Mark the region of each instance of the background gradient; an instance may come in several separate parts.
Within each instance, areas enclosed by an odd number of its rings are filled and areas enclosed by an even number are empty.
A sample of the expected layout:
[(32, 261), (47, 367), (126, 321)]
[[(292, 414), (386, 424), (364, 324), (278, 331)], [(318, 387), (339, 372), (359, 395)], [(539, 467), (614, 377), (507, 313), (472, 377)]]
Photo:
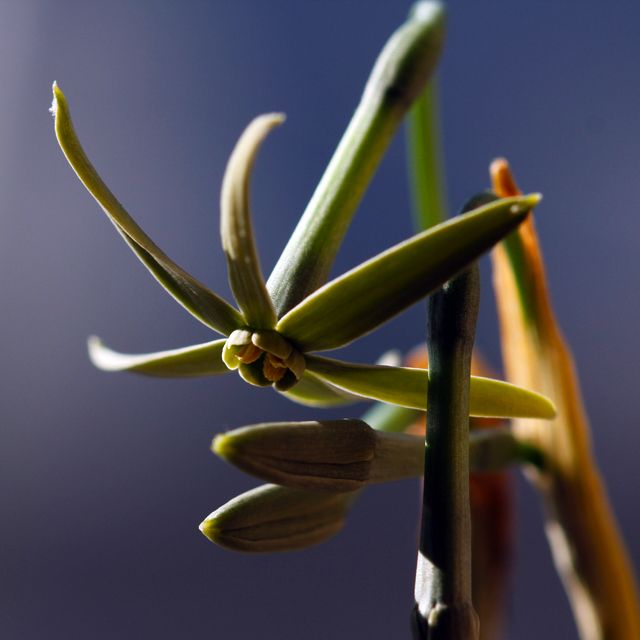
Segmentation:
[[(275, 109), (288, 113), (287, 124), (269, 138), (257, 162), (253, 190), (255, 224), (264, 271), (269, 273), (350, 117), (377, 52), (409, 10), (409, 2), (333, 1), (136, 1), (2, 0), (0, 6), (2, 105), (0, 123), (0, 353), (3, 361), (0, 400), (0, 627), (6, 639), (240, 638), (381, 639), (408, 637), (417, 531), (418, 483), (410, 481), (369, 489), (356, 505), (343, 532), (324, 545), (305, 552), (257, 557), (234, 554), (213, 546), (196, 529), (203, 516), (256, 482), (212, 456), (209, 441), (218, 431), (258, 421), (317, 417), (319, 412), (292, 405), (269, 390), (250, 388), (236, 376), (178, 382), (100, 373), (86, 359), (85, 338), (95, 332), (117, 350), (145, 352), (210, 340), (213, 335), (187, 314), (150, 278), (73, 174), (57, 146), (48, 109), (53, 79), (65, 90), (79, 135), (102, 176), (141, 225), (175, 260), (224, 296), (230, 297), (218, 234), (218, 198), (225, 162), (239, 133), (254, 115)], [(509, 157), (523, 188), (545, 193), (537, 217), (558, 317), (576, 353), (599, 460), (636, 567), (640, 565), (638, 382), (640, 375), (637, 200), (640, 150), (639, 3), (481, 1), (459, 0), (449, 4), (448, 39), (440, 74), (449, 198), (453, 209), (488, 182), (487, 165), (497, 154)], [(518, 550), (508, 636), (522, 640), (576, 637), (568, 606), (547, 551), (537, 498), (519, 479)], [(336, 274), (411, 234), (402, 137), (398, 137), (381, 166), (350, 231), (335, 269)], [(345, 350), (345, 357), (370, 362), (390, 347), (410, 348), (424, 338), (424, 304)], [(490, 283), (486, 277), (478, 344), (498, 369), (500, 360)]]

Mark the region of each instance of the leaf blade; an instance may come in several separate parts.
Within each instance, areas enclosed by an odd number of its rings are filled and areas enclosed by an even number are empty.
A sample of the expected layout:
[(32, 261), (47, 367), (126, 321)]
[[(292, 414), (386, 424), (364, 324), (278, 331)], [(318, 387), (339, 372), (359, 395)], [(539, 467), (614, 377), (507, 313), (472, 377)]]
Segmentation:
[(55, 131), (60, 146), (69, 163), (85, 187), (94, 198), (134, 252), (161, 285), (188, 311), (201, 322), (209, 327), (226, 335), (243, 324), (242, 316), (231, 305), (204, 286), (173, 261), (152, 241), (127, 212), (100, 177), (87, 156), (78, 139), (72, 122), (66, 98), (58, 86), (54, 83), (53, 90), (54, 98), (52, 109), (55, 119)]
[(387, 250), (330, 282), (307, 298), (283, 317), (277, 325), (277, 330), (295, 343), (305, 352), (338, 348), (371, 331), (443, 284), (521, 223), (529, 211), (539, 200), (538, 195), (516, 198), (508, 198), (490, 203), (421, 233)]

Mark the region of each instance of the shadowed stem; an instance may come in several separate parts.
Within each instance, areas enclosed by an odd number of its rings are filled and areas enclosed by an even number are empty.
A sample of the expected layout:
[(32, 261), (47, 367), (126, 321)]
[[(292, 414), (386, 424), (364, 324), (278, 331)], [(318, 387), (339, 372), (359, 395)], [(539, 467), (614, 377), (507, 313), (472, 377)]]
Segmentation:
[(422, 528), (416, 576), (413, 624), (415, 638), (433, 640), (478, 640), (479, 621), (472, 604), (471, 587), (471, 529), (469, 495), (469, 423), (468, 412), (470, 369), (479, 299), (479, 274), (477, 266), (449, 282), (431, 298), (429, 305), (428, 347), (430, 364), (422, 521)]

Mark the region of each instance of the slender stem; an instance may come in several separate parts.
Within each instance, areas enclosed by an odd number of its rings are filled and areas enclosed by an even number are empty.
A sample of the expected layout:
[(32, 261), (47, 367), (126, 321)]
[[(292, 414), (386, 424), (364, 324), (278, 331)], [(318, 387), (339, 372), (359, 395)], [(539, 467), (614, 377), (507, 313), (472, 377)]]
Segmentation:
[(471, 586), (471, 529), (469, 495), (469, 419), (468, 414), (470, 368), (479, 299), (479, 272), (476, 266), (447, 284), (431, 298), (429, 305), (428, 343), (429, 347), (429, 380), (422, 527), (415, 586), (414, 633), (416, 638), (432, 640), (473, 640), (478, 638), (479, 622), (472, 604)]
[(407, 123), (407, 149), (409, 170), (410, 188), (412, 195), (414, 222), (416, 229), (423, 230), (443, 222), (447, 216), (447, 210), (443, 158), (440, 135), (441, 130), (438, 103), (438, 88), (437, 83), (434, 78), (413, 105)]

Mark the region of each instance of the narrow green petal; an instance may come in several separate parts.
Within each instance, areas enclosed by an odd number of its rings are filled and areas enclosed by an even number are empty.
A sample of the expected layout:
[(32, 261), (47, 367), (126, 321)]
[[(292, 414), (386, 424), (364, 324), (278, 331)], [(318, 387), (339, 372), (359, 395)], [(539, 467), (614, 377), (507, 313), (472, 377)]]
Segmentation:
[(141, 355), (122, 354), (114, 351), (105, 346), (98, 337), (93, 336), (88, 339), (89, 356), (93, 364), (98, 368), (105, 371), (127, 371), (139, 373), (151, 376), (170, 377), (210, 376), (228, 373), (229, 370), (222, 360), (222, 351), (225, 343), (225, 339), (187, 347)]
[(317, 407), (331, 407), (347, 405), (356, 402), (361, 402), (362, 398), (354, 395), (336, 387), (322, 380), (307, 370), (297, 384), (281, 394), (294, 402), (308, 406)]
[(59, 87), (54, 83), (52, 112), (55, 118), (55, 131), (60, 146), (68, 161), (88, 191), (93, 196), (131, 248), (162, 286), (183, 306), (195, 317), (209, 327), (226, 335), (244, 323), (241, 315), (228, 303), (204, 286), (170, 259), (145, 233), (130, 216), (99, 176), (84, 151), (75, 133), (66, 99)]
[(248, 324), (257, 329), (272, 329), (276, 323), (276, 314), (263, 277), (253, 235), (250, 210), (250, 178), (256, 155), (262, 143), (270, 131), (284, 121), (284, 114), (271, 113), (260, 116), (252, 121), (242, 134), (229, 160), (223, 181), (221, 197), (221, 236), (228, 267), (230, 284), (235, 298)]
[(391, 248), (330, 282), (307, 298), (283, 317), (276, 329), (305, 352), (338, 348), (371, 331), (449, 280), (521, 223), (540, 199), (537, 194), (523, 197), (508, 198), (492, 202), (421, 233)]
[(418, 3), (410, 18), (393, 34), (378, 57), (365, 88), (360, 103), (302, 217), (268, 280), (268, 287), (280, 317), (326, 281), (338, 250), (351, 220), (395, 132), (413, 101), (422, 89), (436, 65), (444, 37), (444, 11), (441, 2), (428, 0)]
[(416, 101), (410, 112), (407, 122), (407, 132), (408, 160), (415, 226), (419, 230), (427, 229), (447, 219), (447, 208), (444, 184), (443, 157), (440, 140), (440, 126), (438, 114), (438, 97), (437, 84), (434, 79)]
[[(340, 388), (364, 397), (410, 408), (426, 410), (426, 404), (428, 381), (428, 370), (398, 367), (354, 364), (316, 356), (306, 356), (308, 370), (322, 379)], [(505, 382), (481, 377), (472, 376), (470, 386), (470, 415), (475, 417), (528, 418), (538, 418), (549, 419), (555, 416), (555, 407), (547, 398), (539, 394)]]

